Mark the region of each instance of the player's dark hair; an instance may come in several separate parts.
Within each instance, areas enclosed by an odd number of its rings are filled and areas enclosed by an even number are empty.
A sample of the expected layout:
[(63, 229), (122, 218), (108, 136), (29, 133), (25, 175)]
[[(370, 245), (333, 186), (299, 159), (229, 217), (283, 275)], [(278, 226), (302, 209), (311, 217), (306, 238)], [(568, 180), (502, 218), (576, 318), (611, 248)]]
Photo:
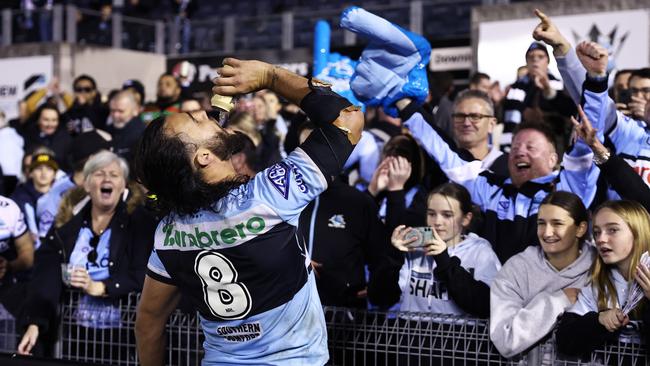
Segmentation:
[[(211, 184), (203, 181), (200, 173), (193, 168), (189, 153), (197, 146), (182, 141), (179, 136), (169, 136), (164, 132), (165, 117), (163, 116), (152, 121), (145, 130), (137, 150), (134, 163), (137, 180), (147, 188), (151, 195), (155, 195), (153, 205), (161, 215), (175, 214), (182, 215), (191, 215), (203, 209), (215, 210), (214, 204), (229, 193), (228, 192), (249, 180), (246, 176), (240, 175)], [(232, 151), (236, 151), (240, 147), (234, 146), (239, 140), (230, 138), (225, 134), (221, 137), (225, 145), (223, 151), (228, 151), (227, 155), (218, 158), (229, 158)]]

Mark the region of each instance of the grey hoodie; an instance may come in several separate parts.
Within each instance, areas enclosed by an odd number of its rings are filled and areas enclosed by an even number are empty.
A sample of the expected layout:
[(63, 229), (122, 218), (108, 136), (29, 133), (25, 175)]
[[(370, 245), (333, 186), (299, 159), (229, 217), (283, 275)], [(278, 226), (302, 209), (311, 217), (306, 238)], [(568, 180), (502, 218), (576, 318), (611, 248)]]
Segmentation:
[(596, 254), (596, 250), (592, 245), (584, 243), (578, 258), (571, 264), (559, 272), (548, 262), (540, 246), (532, 246), (509, 259), (495, 278), (491, 286), (490, 305), (490, 338), (503, 357), (512, 357), (526, 350), (543, 338), (552, 330), (558, 318), (572, 304), (562, 290), (566, 288), (583, 288), (588, 282), (588, 272)]

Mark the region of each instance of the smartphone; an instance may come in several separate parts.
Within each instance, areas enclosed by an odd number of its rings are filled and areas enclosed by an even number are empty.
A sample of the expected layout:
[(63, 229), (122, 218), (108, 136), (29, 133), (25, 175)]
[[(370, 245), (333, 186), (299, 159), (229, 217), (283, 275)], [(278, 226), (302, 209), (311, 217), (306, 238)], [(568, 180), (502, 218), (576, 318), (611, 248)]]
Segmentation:
[(407, 245), (411, 248), (420, 248), (424, 246), (426, 242), (430, 241), (434, 237), (433, 233), (433, 229), (430, 227), (413, 227), (407, 234), (405, 237), (406, 241), (414, 237), (418, 239)]
[(628, 89), (623, 89), (618, 92), (618, 103), (626, 104), (626, 105), (630, 103), (631, 101), (631, 91)]

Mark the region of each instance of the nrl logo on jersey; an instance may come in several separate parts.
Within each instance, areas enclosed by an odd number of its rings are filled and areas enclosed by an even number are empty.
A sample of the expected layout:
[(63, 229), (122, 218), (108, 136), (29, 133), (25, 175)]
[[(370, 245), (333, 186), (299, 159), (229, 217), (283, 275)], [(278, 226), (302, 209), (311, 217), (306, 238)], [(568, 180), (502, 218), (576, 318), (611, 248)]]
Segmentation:
[(303, 176), (295, 165), (288, 161), (283, 161), (278, 163), (277, 163), (268, 169), (266, 174), (267, 178), (273, 187), (286, 199), (288, 199), (290, 187), (291, 172), (293, 172), (296, 185), (302, 194), (307, 192), (307, 188), (303, 180)]

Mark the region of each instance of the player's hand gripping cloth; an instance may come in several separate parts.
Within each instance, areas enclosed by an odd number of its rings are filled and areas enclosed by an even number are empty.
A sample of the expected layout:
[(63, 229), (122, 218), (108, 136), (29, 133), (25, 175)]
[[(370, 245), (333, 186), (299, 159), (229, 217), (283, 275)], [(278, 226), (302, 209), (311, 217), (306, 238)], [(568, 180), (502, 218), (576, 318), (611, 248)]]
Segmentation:
[(398, 100), (406, 97), (414, 99), (419, 104), (423, 103), (428, 94), (428, 85), (426, 73), (426, 66), (430, 59), (431, 48), (427, 40), (423, 37), (406, 30), (359, 7), (350, 7), (343, 11), (340, 26), (368, 39), (369, 43), (362, 53), (351, 80), (351, 88), (357, 99), (369, 106), (382, 106), (385, 112), (392, 116), (397, 118), (397, 110), (394, 104)]

